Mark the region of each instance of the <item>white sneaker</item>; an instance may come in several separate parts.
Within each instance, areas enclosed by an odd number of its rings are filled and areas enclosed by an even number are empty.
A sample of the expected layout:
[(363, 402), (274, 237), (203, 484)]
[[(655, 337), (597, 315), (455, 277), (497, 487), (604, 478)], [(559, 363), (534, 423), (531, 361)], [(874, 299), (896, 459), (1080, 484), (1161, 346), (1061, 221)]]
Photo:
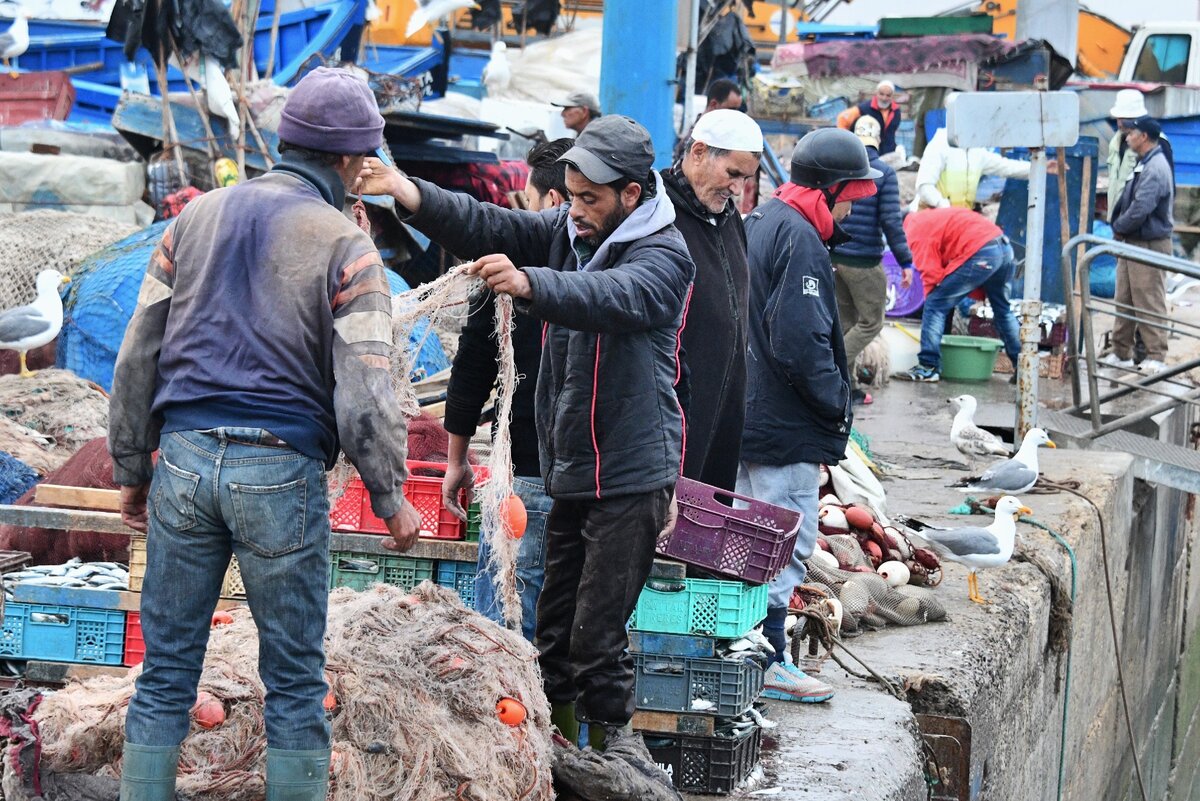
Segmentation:
[(1136, 366), (1132, 359), (1121, 359), (1115, 353), (1111, 353), (1096, 361), (1100, 367), (1114, 367), (1123, 369), (1134, 370)]
[(1146, 359), (1140, 363), (1139, 368), (1142, 373), (1148, 375), (1153, 375), (1164, 371), (1168, 367), (1164, 362), (1150, 359)]

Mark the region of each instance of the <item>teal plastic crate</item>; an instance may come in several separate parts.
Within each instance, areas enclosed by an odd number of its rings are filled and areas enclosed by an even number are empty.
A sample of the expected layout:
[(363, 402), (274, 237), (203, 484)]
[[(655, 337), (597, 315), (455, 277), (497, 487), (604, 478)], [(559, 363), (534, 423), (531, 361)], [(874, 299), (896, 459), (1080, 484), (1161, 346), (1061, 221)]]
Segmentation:
[(631, 629), (670, 634), (693, 634), (721, 638), (737, 638), (754, 628), (766, 617), (769, 585), (749, 585), (741, 582), (699, 579), (688, 579), (680, 581), (653, 580), (643, 589), (630, 622)]
[(0, 659), (35, 660), (113, 665), (123, 664), (126, 612), (43, 604), (28, 604), (9, 602), (4, 604), (3, 628), (0, 632)]
[(477, 571), (477, 563), (468, 561), (438, 560), (436, 584), (456, 591), (465, 607), (474, 610), (475, 592), (475, 582)]
[(355, 590), (364, 590), (376, 583), (390, 584), (407, 590), (426, 580), (433, 580), (435, 576), (435, 560), (355, 552), (333, 551), (330, 555), (329, 588), (348, 587)]

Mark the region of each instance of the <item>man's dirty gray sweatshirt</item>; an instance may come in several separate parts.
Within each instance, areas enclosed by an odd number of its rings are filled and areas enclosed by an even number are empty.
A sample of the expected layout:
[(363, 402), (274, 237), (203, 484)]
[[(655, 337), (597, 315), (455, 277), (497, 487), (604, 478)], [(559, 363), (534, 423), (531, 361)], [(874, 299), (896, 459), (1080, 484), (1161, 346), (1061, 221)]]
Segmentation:
[(391, 385), (388, 367), (392, 340), (390, 291), (381, 259), (371, 239), (341, 212), (346, 189), (337, 174), (327, 167), (285, 158), (271, 173), (245, 183), (207, 193), (188, 204), (166, 231), (151, 259), (115, 367), (108, 442), (118, 485), (149, 483), (160, 433), (231, 426), (263, 428), (302, 453), (332, 466), (341, 447), (371, 494), (373, 512), (384, 519), (399, 510), (406, 474), (406, 425)]

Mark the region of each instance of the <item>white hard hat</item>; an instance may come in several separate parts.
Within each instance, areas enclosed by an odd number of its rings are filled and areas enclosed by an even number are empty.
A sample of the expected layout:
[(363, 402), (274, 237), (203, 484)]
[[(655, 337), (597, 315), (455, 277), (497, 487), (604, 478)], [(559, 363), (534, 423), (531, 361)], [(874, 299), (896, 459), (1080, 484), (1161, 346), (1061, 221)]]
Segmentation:
[(758, 124), (745, 113), (730, 109), (718, 109), (702, 115), (696, 123), (691, 133), (693, 141), (702, 142), (709, 146), (726, 150), (762, 153), (764, 145), (763, 134)]
[(1144, 95), (1138, 89), (1122, 89), (1117, 93), (1116, 100), (1110, 111), (1110, 116), (1119, 119), (1132, 119), (1149, 115), (1144, 100)]

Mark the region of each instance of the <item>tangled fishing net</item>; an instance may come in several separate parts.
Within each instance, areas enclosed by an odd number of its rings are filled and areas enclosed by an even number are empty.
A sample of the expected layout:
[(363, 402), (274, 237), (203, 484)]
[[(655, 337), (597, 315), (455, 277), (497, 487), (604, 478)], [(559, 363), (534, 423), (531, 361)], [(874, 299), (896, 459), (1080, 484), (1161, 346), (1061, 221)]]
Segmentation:
[[(508, 535), (503, 513), (513, 484), (510, 428), (512, 399), (517, 381), (512, 339), (514, 312), (511, 297), (498, 294), (496, 298), (496, 334), (499, 350), (497, 421), (492, 449), (486, 464), (487, 477), (476, 483), (475, 496), (480, 502), (482, 519), (481, 534), (489, 543), (498, 596), (502, 602), (506, 622), (510, 628), (519, 629), (521, 624), (521, 606), (516, 577), (516, 562), (519, 540)], [(394, 389), (403, 413), (412, 420), (421, 412), (410, 371), (414, 355), (420, 352), (424, 340), (410, 336), (418, 323), (427, 324), (427, 332), (460, 327), (473, 292), (486, 290), (481, 280), (468, 275), (464, 266), (458, 266), (432, 282), (395, 296), (392, 304), (393, 348), (389, 367)], [(331, 492), (337, 497), (352, 473), (343, 456), (330, 478)]]
[[(428, 801), (460, 799), (479, 801), (547, 801), (552, 798), (549, 709), (536, 663), (537, 651), (518, 634), (503, 630), (461, 605), (453, 592), (425, 582), (410, 593), (382, 583), (362, 593), (339, 588), (330, 595), (326, 640), (327, 676), (337, 705), (332, 715), (331, 801)], [(226, 710), (225, 722), (207, 731), (194, 723), (181, 748), (178, 792), (193, 801), (259, 801), (264, 795), (265, 747), (263, 712), (264, 688), (257, 675), (257, 633), (248, 609), (232, 609), (233, 623), (213, 629), (199, 689), (217, 698)], [(88, 774), (102, 778), (119, 776), (124, 718), (138, 668), (124, 678), (97, 678), (45, 696), (32, 714), (40, 737), (40, 774)], [(516, 726), (500, 722), (496, 707), (501, 698), (516, 699), (528, 713)], [(5, 761), (9, 774), (18, 763), (22, 743), (15, 743)], [(12, 794), (13, 778), (5, 776), (6, 799), (14, 801), (31, 796)], [(21, 777), (30, 786), (33, 775)]]
[[(28, 379), (13, 375), (0, 375), (0, 408), (7, 419), (34, 434), (32, 438), (22, 431), (0, 427), (0, 450), (16, 456), (39, 471), (44, 464), (52, 470), (61, 466), (88, 441), (107, 435), (108, 417), (108, 400), (106, 395), (94, 385), (65, 370), (47, 369)], [(19, 452), (40, 441), (45, 441), (42, 460), (32, 460)]]
[(37, 273), (45, 269), (55, 269), (69, 277), (77, 265), (92, 253), (135, 232), (138, 226), (102, 217), (58, 211), (42, 210), (31, 212), (0, 214), (0, 310), (31, 302), (36, 295), (35, 280)]
[(944, 608), (928, 589), (906, 585), (891, 588), (886, 579), (875, 572), (855, 537), (851, 535), (822, 535), (840, 564), (838, 568), (828, 567), (815, 560), (807, 560), (808, 574), (800, 594), (807, 604), (830, 598), (840, 601), (842, 611), (841, 630), (852, 635), (865, 630), (882, 628), (889, 624), (909, 626), (944, 619), (946, 614)]

